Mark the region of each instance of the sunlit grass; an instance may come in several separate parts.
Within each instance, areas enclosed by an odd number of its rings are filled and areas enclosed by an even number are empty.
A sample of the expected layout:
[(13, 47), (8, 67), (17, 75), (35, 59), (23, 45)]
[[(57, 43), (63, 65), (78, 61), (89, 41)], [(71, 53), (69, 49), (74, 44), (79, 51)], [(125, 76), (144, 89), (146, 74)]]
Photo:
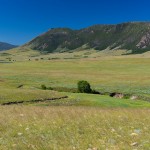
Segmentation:
[(40, 90), (36, 89), (1, 89), (0, 98), (0, 104), (11, 102), (16, 102), (25, 101), (23, 102), (37, 100), (42, 100), (44, 101), (45, 99), (58, 98), (64, 96), (62, 93), (60, 93), (53, 91)]
[(146, 94), (150, 94), (150, 66), (149, 68), (150, 60), (147, 58), (115, 58), (110, 57), (106, 58), (96, 59), (91, 60), (87, 59), (73, 60), (68, 60), (46, 61), (37, 61), (15, 62), (10, 64), (6, 64), (2, 63), (0, 65), (1, 70), (0, 77), (0, 87), (15, 88), (19, 85), (22, 84), (27, 87), (40, 87), (41, 84), (45, 84), (47, 86), (55, 86), (62, 87), (60, 86), (69, 87), (76, 87), (77, 82), (84, 79), (91, 83), (92, 87), (101, 91), (117, 91), (129, 93), (134, 93), (139, 94), (141, 93)]
[(110, 108), (123, 107), (128, 108), (132, 107), (130, 108), (138, 108), (143, 107), (143, 108), (145, 107), (150, 108), (150, 102), (147, 102), (142, 100), (138, 100), (124, 99), (114, 98), (109, 96), (89, 94), (82, 94), (66, 93), (66, 95), (68, 95), (70, 99), (72, 99), (77, 100), (75, 104), (73, 105), (80, 106), (94, 106)]
[(40, 149), (38, 150), (45, 149), (69, 150), (73, 149), (84, 150), (88, 149), (97, 150), (110, 149), (110, 150), (133, 149), (141, 149), (148, 150), (150, 146), (150, 125), (149, 127), (150, 121), (149, 115), (150, 111), (147, 109), (103, 109), (84, 107), (46, 107), (24, 106), (8, 106), (2, 107), (1, 105), (0, 110), (1, 111), (0, 118), (0, 149), (4, 149), (6, 150), (10, 149), (14, 150), (19, 149)]
[[(137, 95), (143, 95), (149, 97), (150, 93), (150, 59), (144, 58), (137, 58), (128, 56), (130, 57), (109, 57), (92, 59), (62, 60), (42, 60), (36, 61), (34, 60), (22, 62), (6, 63), (0, 63), (0, 103), (16, 101), (30, 101), (38, 99), (57, 98), (67, 95), (68, 99), (53, 101), (36, 103), (26, 103), (27, 106), (22, 105), (4, 106), (0, 106), (0, 149), (5, 150), (24, 150), (28, 149), (39, 150), (117, 150), (148, 150), (150, 146), (150, 111), (148, 108), (150, 107), (150, 103), (145, 101), (125, 99), (118, 99), (107, 96), (87, 94), (71, 93), (62, 93), (49, 90), (41, 90), (40, 88), (43, 83), (48, 87), (67, 87), (69, 88), (76, 87), (79, 80), (87, 80), (92, 86), (92, 88), (103, 92), (117, 92), (134, 93)], [(38, 55), (34, 51), (32, 55)], [(23, 87), (18, 88), (19, 84)]]

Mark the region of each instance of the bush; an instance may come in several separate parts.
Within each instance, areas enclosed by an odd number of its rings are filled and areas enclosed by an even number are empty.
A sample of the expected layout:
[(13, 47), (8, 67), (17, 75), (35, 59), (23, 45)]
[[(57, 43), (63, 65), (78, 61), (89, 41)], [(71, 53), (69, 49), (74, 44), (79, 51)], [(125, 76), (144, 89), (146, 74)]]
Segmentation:
[(51, 87), (47, 87), (47, 90), (53, 90), (53, 88)]
[(44, 91), (45, 90), (48, 88), (44, 85), (41, 85), (41, 87)]
[(91, 93), (92, 91), (90, 85), (87, 81), (81, 80), (83, 81), (79, 81), (78, 84), (78, 91), (81, 93)]
[(94, 90), (93, 89), (91, 93), (94, 94), (102, 94), (98, 91)]

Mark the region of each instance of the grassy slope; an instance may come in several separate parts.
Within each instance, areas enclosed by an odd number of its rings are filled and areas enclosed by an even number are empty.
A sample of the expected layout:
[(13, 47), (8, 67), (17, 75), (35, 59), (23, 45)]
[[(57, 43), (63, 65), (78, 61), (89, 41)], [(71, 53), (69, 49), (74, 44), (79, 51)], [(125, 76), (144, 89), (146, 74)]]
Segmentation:
[(134, 108), (146, 107), (150, 108), (150, 104), (149, 102), (145, 102), (138, 100), (137, 101), (125, 99), (114, 98), (107, 96), (103, 96), (88, 94), (69, 94), (68, 92), (69, 97), (73, 99), (75, 99), (78, 101), (75, 104), (75, 105), (80, 106), (93, 106), (108, 107), (113, 108), (120, 107), (124, 107), (129, 108), (129, 107), (133, 108), (136, 107)]
[(19, 48), (10, 49), (12, 50), (2, 51), (0, 53), (0, 60), (7, 61), (11, 60), (11, 61), (15, 60), (20, 61), (24, 60), (28, 60), (32, 58), (37, 57), (41, 55), (39, 51), (34, 50), (30, 49), (25, 49), (18, 47)]
[(19, 149), (24, 150), (28, 149), (33, 150), (51, 150), (49, 149), (56, 150), (54, 149), (61, 150), (83, 150), (87, 149), (98, 150), (104, 150), (108, 149), (113, 150), (118, 150), (129, 149), (127, 150), (139, 149), (148, 150), (150, 146), (149, 139), (150, 141), (150, 123), (149, 110), (145, 109), (100, 109), (85, 107), (46, 107), (24, 106), (18, 107), (14, 106), (4, 107), (0, 106), (0, 118), (1, 122), (0, 125), (0, 149), (10, 150), (14, 150)]
[(91, 94), (73, 93), (63, 93), (63, 95), (68, 95), (68, 99), (64, 99), (55, 101), (41, 102), (37, 104), (38, 103), (31, 103), (32, 105), (39, 106), (90, 106), (94, 107), (109, 108), (150, 108), (150, 102), (148, 102), (141, 100), (133, 100), (125, 99), (113, 98), (108, 96), (96, 95)]
[(1, 89), (0, 100), (0, 104), (5, 103), (12, 102), (16, 102), (25, 101), (23, 102), (37, 100), (42, 100), (54, 98), (59, 98), (64, 96), (66, 96), (61, 93), (60, 93), (53, 91), (47, 91), (35, 89)]
[(6, 51), (4, 51), (0, 52), (0, 60), (10, 61), (9, 60), (10, 58), (12, 62), (13, 60), (18, 61), (25, 61), (31, 59), (29, 60), (42, 59), (47, 59), (45, 60), (52, 59), (73, 59), (88, 58), (92, 58), (108, 56), (120, 56), (120, 55), (129, 53), (132, 51), (123, 50), (119, 49), (117, 50), (111, 51), (107, 49), (102, 51), (97, 51), (93, 49), (83, 50), (83, 48), (76, 49), (76, 51), (60, 53), (59, 52), (55, 53), (41, 53), (38, 51), (26, 48), (21, 48), (20, 47)]

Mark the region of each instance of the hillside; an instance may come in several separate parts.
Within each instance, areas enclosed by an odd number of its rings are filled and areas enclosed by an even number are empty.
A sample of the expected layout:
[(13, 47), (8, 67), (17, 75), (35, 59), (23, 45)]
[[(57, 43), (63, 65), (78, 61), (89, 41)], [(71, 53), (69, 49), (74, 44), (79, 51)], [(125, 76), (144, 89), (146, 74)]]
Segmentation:
[(132, 53), (142, 53), (150, 50), (150, 23), (148, 22), (131, 22), (129, 23), (125, 23), (114, 25), (96, 25), (86, 28), (79, 30), (74, 30), (67, 28), (53, 28), (51, 29), (47, 32), (37, 37), (28, 43), (27, 43), (22, 47), (26, 47), (43, 52), (61, 52), (74, 50), (79, 49), (89, 49), (102, 50), (107, 49), (111, 50), (116, 49), (123, 49), (132, 50), (131, 54)]
[(17, 47), (17, 46), (6, 43), (2, 42), (0, 42), (0, 51), (5, 50), (7, 50)]

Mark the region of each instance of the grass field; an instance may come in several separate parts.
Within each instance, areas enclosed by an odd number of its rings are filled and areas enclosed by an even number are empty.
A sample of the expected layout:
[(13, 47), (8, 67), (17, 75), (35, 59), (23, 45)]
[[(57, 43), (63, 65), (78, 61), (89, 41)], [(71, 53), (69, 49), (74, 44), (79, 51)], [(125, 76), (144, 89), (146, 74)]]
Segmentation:
[(90, 106), (111, 108), (116, 108), (118, 107), (131, 108), (129, 107), (134, 108), (150, 108), (150, 102), (146, 102), (145, 100), (145, 102), (141, 100), (137, 100), (123, 99), (115, 98), (108, 96), (104, 96), (104, 95), (102, 96), (90, 94), (73, 94), (75, 93), (70, 94), (64, 93), (64, 94), (68, 95), (70, 99), (72, 99), (76, 100), (76, 103), (73, 105), (80, 106)]
[(0, 60), (22, 61), (33, 60), (37, 59), (39, 60), (43, 59), (47, 60), (51, 59), (50, 60), (69, 59), (74, 59), (89, 58), (93, 58), (109, 56), (119, 56), (123, 54), (127, 54), (129, 52), (130, 54), (130, 51), (124, 50), (120, 50), (110, 51), (106, 49), (106, 50), (101, 51), (97, 51), (93, 49), (87, 50), (76, 49), (75, 51), (66, 52), (60, 53), (42, 53), (38, 51), (21, 47), (22, 48), (16, 48), (11, 50), (5, 51), (0, 52)]
[[(150, 59), (145, 57), (129, 56), (88, 58), (78, 59), (59, 59), (49, 60), (45, 59), (36, 61), (35, 60), (17, 61), (6, 63), (3, 60), (0, 64), (0, 104), (11, 102), (19, 102), (24, 101), (24, 104), (8, 106), (0, 106), (0, 149), (5, 150), (24, 150), (28, 149), (35, 150), (104, 150), (149, 150), (150, 144), (150, 123), (149, 112), (150, 104), (149, 100), (150, 96)], [(92, 88), (102, 92), (118, 92), (146, 97), (148, 101), (113, 98), (106, 95), (83, 94), (79, 93), (60, 92), (49, 90), (43, 90), (40, 88), (43, 83), (48, 87), (59, 87), (76, 88), (78, 80), (86, 80), (91, 84)], [(44, 101), (47, 99), (64, 97), (62, 96), (68, 96), (68, 98), (50, 101)], [(44, 100), (34, 104), (33, 100)]]
[(34, 89), (4, 89), (0, 91), (3, 92), (0, 95), (0, 104), (12, 102), (22, 102), (38, 100), (40, 101), (40, 100), (42, 101), (53, 98), (58, 98), (66, 96), (61, 93), (59, 93), (55, 91), (49, 91)]
[(76, 88), (78, 80), (87, 80), (91, 84), (92, 88), (100, 91), (101, 92), (118, 92), (127, 93), (145, 96), (145, 97), (149, 97), (150, 91), (150, 70), (149, 66), (150, 62), (149, 58), (135, 57), (129, 58), (132, 56), (122, 56), (124, 57), (118, 56), (120, 57), (107, 57), (99, 58), (77, 59), (72, 59), (66, 60), (62, 59), (60, 60), (46, 60), (34, 61), (36, 60), (28, 61), (22, 61), (10, 63), (0, 63), (0, 87), (1, 91), (6, 90), (13, 89), (17, 90), (18, 85), (23, 85), (24, 90), (29, 89), (27, 90), (34, 89), (39, 89), (42, 84), (44, 84), (48, 87), (61, 87)]
[(141, 150), (149, 150), (150, 146), (150, 126), (149, 109), (101, 109), (93, 107), (56, 107), (20, 106), (7, 106), (7, 110), (5, 106), (0, 106), (0, 111), (2, 112), (0, 115), (0, 149), (5, 150), (24, 150), (28, 149), (33, 150), (45, 150), (43, 149), (52, 150), (91, 150), (125, 150), (123, 149), (130, 150), (136, 149)]
[(90, 82), (93, 88), (102, 91), (117, 91), (130, 93), (145, 94), (150, 94), (150, 68), (149, 66), (150, 62), (150, 58), (138, 58), (104, 57), (105, 58), (93, 59), (64, 60), (36, 61), (15, 62), (13, 63), (0, 63), (0, 88), (15, 88), (21, 84), (22, 84), (27, 88), (38, 87), (42, 84), (53, 87), (57, 86), (62, 87), (76, 87), (77, 82), (84, 79)]

